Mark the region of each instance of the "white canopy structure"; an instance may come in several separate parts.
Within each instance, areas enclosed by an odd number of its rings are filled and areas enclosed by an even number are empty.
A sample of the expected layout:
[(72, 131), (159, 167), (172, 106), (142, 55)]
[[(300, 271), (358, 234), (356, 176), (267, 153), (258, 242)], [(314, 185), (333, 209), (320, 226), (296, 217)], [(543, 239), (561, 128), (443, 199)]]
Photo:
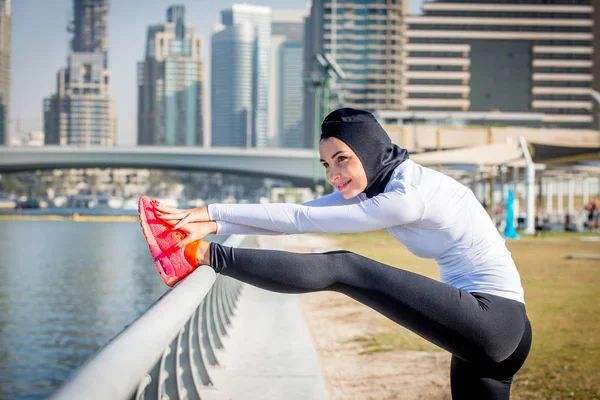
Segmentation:
[[(506, 198), (506, 167), (512, 168), (513, 174), (512, 181), (516, 184), (520, 176), (518, 172), (520, 168), (524, 169), (526, 206), (526, 233), (535, 233), (535, 215), (536, 171), (542, 171), (540, 177), (552, 179), (565, 178), (570, 180), (570, 189), (574, 184), (573, 179), (580, 179), (600, 176), (600, 164), (594, 161), (600, 159), (600, 150), (595, 145), (581, 146), (559, 146), (540, 143), (533, 143), (527, 144), (523, 137), (517, 142), (500, 143), (448, 150), (411, 154), (411, 159), (424, 166), (437, 167), (445, 173), (464, 183), (469, 182), (479, 182), (489, 178), (490, 195), (490, 210), (493, 210), (493, 181), (496, 176), (500, 177), (504, 186), (502, 198)], [(569, 190), (569, 208), (573, 209), (573, 190)], [(592, 164), (584, 165), (576, 163), (590, 161)], [(532, 154), (536, 157), (539, 163), (533, 163)], [(588, 197), (588, 190), (584, 188), (584, 198)], [(480, 183), (476, 183), (474, 190), (481, 188)]]
[[(480, 169), (501, 166), (509, 166), (515, 169), (520, 168), (526, 168), (526, 233), (535, 233), (535, 206), (534, 202), (535, 194), (535, 169), (544, 169), (544, 165), (534, 165), (525, 141), (522, 137), (518, 143), (501, 143), (470, 147), (466, 148), (414, 154), (410, 158), (417, 163), (427, 166), (437, 165), (442, 166), (464, 166), (471, 165), (476, 166)], [(491, 194), (490, 203), (494, 201)], [(490, 209), (493, 209), (492, 204), (490, 204)], [(490, 190), (493, 190), (490, 184)]]
[[(510, 165), (514, 163), (522, 163), (524, 160), (523, 153), (518, 143), (499, 143), (494, 144), (457, 149), (431, 152), (414, 154), (411, 155), (411, 159), (417, 163), (427, 166), (432, 165), (468, 165), (487, 166)], [(522, 166), (526, 166), (523, 162)]]

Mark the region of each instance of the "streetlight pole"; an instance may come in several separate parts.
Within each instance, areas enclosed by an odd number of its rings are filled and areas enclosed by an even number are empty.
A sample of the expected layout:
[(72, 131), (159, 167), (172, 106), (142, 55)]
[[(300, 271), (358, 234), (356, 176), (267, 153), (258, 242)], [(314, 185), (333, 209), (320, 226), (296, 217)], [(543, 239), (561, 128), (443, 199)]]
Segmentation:
[(346, 79), (346, 74), (329, 54), (317, 54), (315, 57), (315, 62), (321, 73), (323, 79), (318, 79), (318, 75), (312, 79), (312, 85), (314, 89), (314, 143), (315, 159), (313, 175), (313, 182), (315, 190), (321, 179), (321, 169), (319, 166), (318, 148), (320, 135), (320, 120), (328, 115), (330, 111), (330, 87), (336, 78), (342, 79)]
[(314, 122), (313, 149), (315, 153), (314, 161), (313, 166), (313, 186), (315, 190), (319, 180), (320, 171), (319, 166), (320, 162), (319, 161), (318, 150), (320, 135), (320, 111), (321, 107), (320, 103), (321, 99), (321, 82), (317, 80), (313, 80), (314, 94)]
[(331, 82), (331, 78), (330, 74), (326, 74), (325, 78), (325, 82), (323, 88), (323, 117), (327, 116), (329, 114), (330, 110), (330, 92), (329, 87)]

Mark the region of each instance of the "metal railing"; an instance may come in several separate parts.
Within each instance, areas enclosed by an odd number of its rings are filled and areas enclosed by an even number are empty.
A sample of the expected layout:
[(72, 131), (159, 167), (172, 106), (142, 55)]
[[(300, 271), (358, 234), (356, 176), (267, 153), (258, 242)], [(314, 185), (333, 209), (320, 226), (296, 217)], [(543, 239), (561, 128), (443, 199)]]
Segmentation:
[[(227, 328), (230, 324), (241, 287), (240, 282), (224, 276), (217, 278), (211, 267), (200, 267), (163, 296), (142, 315), (101, 349), (72, 375), (68, 381), (50, 397), (55, 400), (74, 399), (145, 399), (199, 399), (201, 392), (213, 386), (208, 369), (218, 366), (217, 351), (223, 348), (223, 337), (227, 335)], [(224, 245), (237, 246), (244, 240), (244, 236), (232, 236), (225, 241)]]

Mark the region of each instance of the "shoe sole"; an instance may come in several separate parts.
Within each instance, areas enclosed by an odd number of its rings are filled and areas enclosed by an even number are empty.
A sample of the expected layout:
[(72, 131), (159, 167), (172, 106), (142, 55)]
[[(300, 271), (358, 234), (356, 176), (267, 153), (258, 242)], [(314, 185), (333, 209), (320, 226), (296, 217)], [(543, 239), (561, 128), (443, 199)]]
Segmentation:
[(149, 226), (146, 216), (145, 209), (141, 198), (138, 204), (138, 211), (140, 219), (140, 223), (142, 230), (150, 249), (156, 268), (164, 282), (169, 286), (172, 286), (179, 280), (175, 274), (175, 270), (169, 259), (166, 256), (164, 252), (160, 249), (156, 240)]

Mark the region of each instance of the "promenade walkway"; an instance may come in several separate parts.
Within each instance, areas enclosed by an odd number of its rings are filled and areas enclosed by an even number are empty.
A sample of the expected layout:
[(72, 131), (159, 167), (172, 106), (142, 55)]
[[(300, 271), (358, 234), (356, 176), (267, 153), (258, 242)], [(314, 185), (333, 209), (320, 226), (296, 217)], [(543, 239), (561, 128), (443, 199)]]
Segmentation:
[(202, 399), (257, 399), (316, 400), (327, 399), (327, 395), (320, 371), (316, 352), (301, 314), (296, 295), (288, 295), (269, 292), (249, 285), (245, 285), (227, 337), (224, 341), (225, 350), (218, 354), (221, 368), (211, 369), (210, 374), (215, 386), (215, 390), (208, 390)]
[[(324, 292), (295, 296), (268, 292), (245, 284), (229, 336), (224, 344), (226, 349), (219, 359), (225, 367), (210, 371), (216, 388), (207, 399), (282, 399), (377, 400), (385, 398), (395, 398), (405, 400), (450, 400), (450, 394), (448, 374), (450, 357), (446, 352), (404, 350), (363, 355), (353, 338), (364, 337), (398, 328), (386, 323), (386, 319), (367, 307), (336, 292)], [(338, 248), (333, 241), (314, 235), (263, 236), (258, 239), (258, 247), (299, 252), (321, 252)]]

